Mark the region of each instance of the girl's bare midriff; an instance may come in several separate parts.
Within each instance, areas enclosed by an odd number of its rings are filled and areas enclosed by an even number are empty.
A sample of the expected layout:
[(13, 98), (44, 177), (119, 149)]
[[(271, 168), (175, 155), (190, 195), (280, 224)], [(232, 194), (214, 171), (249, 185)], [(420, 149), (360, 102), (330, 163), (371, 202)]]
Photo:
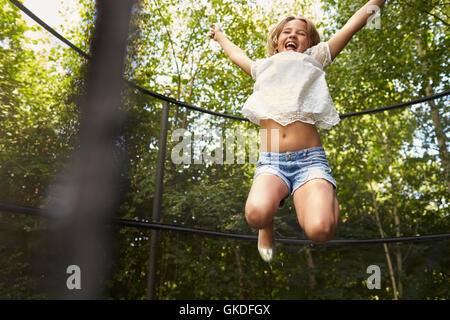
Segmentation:
[[(261, 139), (260, 144), (260, 152), (277, 152), (281, 153), (291, 151), (296, 151), (304, 149), (323, 146), (317, 129), (314, 125), (298, 121), (292, 123), (285, 126), (280, 125), (279, 123), (271, 119), (260, 120), (260, 135)], [(278, 149), (277, 146), (277, 142), (278, 140)]]

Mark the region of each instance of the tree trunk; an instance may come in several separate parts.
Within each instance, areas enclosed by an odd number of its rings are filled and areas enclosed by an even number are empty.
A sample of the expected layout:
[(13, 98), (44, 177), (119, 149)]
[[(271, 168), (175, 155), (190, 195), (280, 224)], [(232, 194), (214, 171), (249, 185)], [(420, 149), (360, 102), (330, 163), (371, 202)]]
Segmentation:
[[(193, 75), (191, 74), (189, 89), (187, 99), (186, 101), (190, 101), (193, 91), (193, 87), (194, 81), (197, 75), (197, 73), (200, 68), (199, 65)], [(186, 119), (187, 121), (187, 116), (189, 111), (186, 107), (183, 115), (183, 119), (181, 128), (186, 129), (187, 124)]]
[(312, 300), (313, 298), (314, 300), (314, 291), (316, 284), (316, 278), (314, 274), (312, 272), (315, 268), (310, 248), (306, 248), (305, 253), (307, 264), (310, 270), (309, 269), (308, 275), (309, 281), (308, 288), (309, 286), (308, 295), (308, 299)]
[[(444, 178), (448, 193), (450, 194), (450, 161), (447, 149), (446, 142), (446, 137), (441, 118), (439, 112), (439, 110), (434, 101), (428, 101), (431, 108), (431, 116), (433, 121), (435, 132), (437, 139), (439, 149), (439, 153), (442, 163), (444, 170)], [(431, 86), (428, 82), (425, 89), (427, 95), (432, 95), (433, 91)]]
[[(387, 262), (393, 289), (394, 300), (398, 300), (398, 294), (395, 276), (393, 267), (392, 262), (390, 256), (389, 249), (387, 243), (383, 243), (383, 246)], [(377, 226), (379, 230), (381, 238), (385, 238), (385, 234), (383, 229), (382, 226), (378, 210), (375, 191), (371, 188), (372, 198), (373, 203), (374, 207), (374, 210), (376, 221)], [(369, 180), (369, 184), (371, 185), (371, 183)]]
[(243, 278), (244, 274), (241, 261), (239, 246), (234, 246), (236, 245), (231, 244), (231, 247), (234, 253), (239, 273), (239, 299), (241, 300), (245, 299), (243, 291), (244, 287), (243, 282)]
[[(446, 137), (438, 107), (433, 99), (427, 102), (430, 105), (431, 111), (430, 111), (439, 150), (439, 155), (441, 159), (444, 170), (444, 178), (448, 193), (450, 194), (450, 160), (446, 144)], [(426, 53), (423, 47), (423, 41), (420, 30), (416, 32), (415, 41), (418, 54), (422, 61), (424, 61), (425, 53)], [(422, 86), (425, 88), (425, 92), (427, 96), (433, 94), (433, 89), (430, 83), (431, 80), (428, 76)], [(427, 63), (423, 63), (424, 73), (426, 73), (427, 69)]]
[[(392, 168), (392, 157), (388, 141), (383, 132), (387, 132), (387, 128), (385, 127), (383, 122), (381, 122), (382, 130), (381, 135), (374, 129), (378, 136), (380, 142), (384, 150), (386, 157), (385, 157), (387, 164), (390, 179), (391, 183), (391, 190), (392, 210), (388, 210), (394, 216), (395, 236), (397, 237), (401, 237), (400, 222), (400, 218), (398, 212), (398, 207), (397, 194), (399, 193), (399, 189), (395, 175)], [(398, 297), (401, 297), (403, 292), (402, 277), (402, 254), (401, 249), (399, 244), (396, 244), (395, 254), (396, 256), (398, 274), (397, 281)]]
[[(372, 187), (372, 181), (370, 178), (369, 172), (367, 170), (367, 165), (363, 165), (365, 166), (361, 166), (365, 173), (371, 190), (373, 206), (374, 208), (375, 219), (381, 238), (385, 238), (385, 234), (382, 226), (380, 217), (376, 198), (376, 194)], [(390, 256), (388, 245), (385, 243), (383, 243), (383, 247), (385, 254), (388, 266), (390, 276), (393, 290), (394, 300), (398, 300), (398, 294), (395, 276), (393, 267), (392, 262)]]

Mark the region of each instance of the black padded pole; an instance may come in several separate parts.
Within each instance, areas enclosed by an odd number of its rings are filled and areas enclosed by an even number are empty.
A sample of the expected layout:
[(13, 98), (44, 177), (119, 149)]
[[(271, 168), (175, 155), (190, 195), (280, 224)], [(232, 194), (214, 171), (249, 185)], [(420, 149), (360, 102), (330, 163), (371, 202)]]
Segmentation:
[(121, 128), (124, 118), (120, 111), (122, 89), (125, 85), (122, 79), (132, 4), (132, 0), (111, 1), (107, 0), (98, 0), (94, 35), (91, 47), (91, 56), (86, 77), (85, 95), (81, 103), (81, 114), (79, 147), (71, 159), (68, 170), (59, 175), (53, 184), (48, 198), (51, 216), (56, 218), (52, 224), (54, 238), (52, 246), (55, 246), (56, 261), (49, 276), (51, 288), (56, 294), (56, 299), (101, 299), (111, 264), (112, 248), (112, 238), (108, 229), (103, 226), (111, 221), (120, 204), (119, 185), (122, 162), (115, 149), (115, 142)]

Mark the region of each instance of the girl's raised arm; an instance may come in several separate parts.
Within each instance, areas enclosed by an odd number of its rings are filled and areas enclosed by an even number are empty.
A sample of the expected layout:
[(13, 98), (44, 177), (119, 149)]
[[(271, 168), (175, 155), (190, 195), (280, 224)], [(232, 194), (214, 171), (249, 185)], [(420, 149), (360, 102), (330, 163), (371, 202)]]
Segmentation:
[(350, 40), (353, 35), (358, 31), (365, 26), (368, 20), (374, 13), (376, 8), (380, 8), (384, 4), (386, 0), (370, 0), (349, 19), (342, 29), (337, 32), (328, 42), (330, 50), (332, 61), (340, 53)]
[(241, 68), (245, 72), (251, 76), (251, 70), (252, 60), (248, 58), (245, 52), (229, 40), (225, 35), (220, 27), (216, 25), (214, 25), (210, 32), (209, 36), (218, 42), (224, 51), (227, 56), (231, 59), (231, 61)]

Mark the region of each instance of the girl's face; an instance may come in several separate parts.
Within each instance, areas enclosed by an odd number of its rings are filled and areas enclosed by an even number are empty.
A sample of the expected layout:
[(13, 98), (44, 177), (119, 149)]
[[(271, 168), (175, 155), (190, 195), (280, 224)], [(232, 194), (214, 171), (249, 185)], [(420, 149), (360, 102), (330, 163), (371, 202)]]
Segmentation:
[(309, 48), (309, 42), (306, 27), (307, 29), (306, 23), (301, 20), (291, 20), (284, 26), (278, 38), (277, 52), (293, 51), (302, 53)]

